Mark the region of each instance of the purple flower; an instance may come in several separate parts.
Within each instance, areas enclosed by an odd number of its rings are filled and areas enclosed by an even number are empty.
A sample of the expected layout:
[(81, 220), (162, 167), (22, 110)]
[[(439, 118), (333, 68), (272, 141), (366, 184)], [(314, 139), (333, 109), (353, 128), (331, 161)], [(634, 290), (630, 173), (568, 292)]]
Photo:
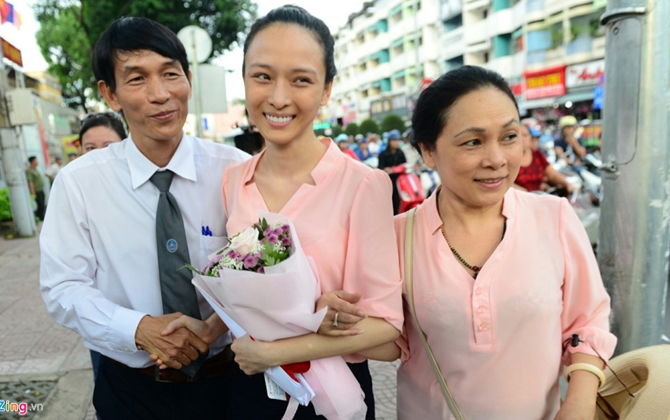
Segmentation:
[(281, 242), (281, 245), (284, 247), (289, 247), (292, 245), (292, 241), (291, 238), (287, 237), (284, 237)]
[(231, 250), (225, 255), (228, 257), (232, 259), (235, 259), (237, 253), (235, 252), (237, 251)]
[(248, 254), (244, 259), (244, 267), (248, 269), (251, 268), (255, 267), (258, 263), (258, 259), (252, 254)]
[(225, 255), (221, 254), (217, 254), (212, 260), (210, 260), (206, 267), (202, 270), (203, 273), (208, 274), (208, 272), (218, 264), (223, 257)]
[(269, 235), (273, 233), (274, 229), (272, 227), (268, 227), (263, 233), (263, 236), (267, 238)]
[(286, 224), (281, 227), (281, 228), (284, 234), (285, 233), (289, 233), (290, 231), (290, 226), (287, 224)]
[(264, 267), (262, 266), (258, 268), (257, 273), (259, 273), (263, 274), (264, 272)]
[(267, 240), (270, 244), (274, 245), (278, 240), (278, 234), (277, 236), (274, 232), (267, 236)]
[(273, 230), (273, 233), (278, 236), (282, 235), (284, 233), (282, 228), (277, 228)]

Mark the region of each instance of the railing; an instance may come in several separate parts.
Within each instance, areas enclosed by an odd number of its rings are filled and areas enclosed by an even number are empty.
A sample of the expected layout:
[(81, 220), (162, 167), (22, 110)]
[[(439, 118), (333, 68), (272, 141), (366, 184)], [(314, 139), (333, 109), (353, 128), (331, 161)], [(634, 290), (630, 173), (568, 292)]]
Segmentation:
[(566, 52), (568, 56), (569, 55), (581, 53), (588, 53), (592, 51), (593, 43), (591, 38), (585, 38), (583, 39), (577, 39), (567, 44)]

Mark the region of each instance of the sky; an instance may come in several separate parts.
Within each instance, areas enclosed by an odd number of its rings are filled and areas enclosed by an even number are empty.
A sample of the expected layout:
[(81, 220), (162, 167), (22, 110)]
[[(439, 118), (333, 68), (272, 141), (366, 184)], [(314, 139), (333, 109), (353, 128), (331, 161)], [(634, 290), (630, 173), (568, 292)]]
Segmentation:
[[(35, 40), (35, 34), (39, 27), (30, 6), (37, 0), (9, 0), (20, 14), (23, 22), (20, 31), (7, 22), (0, 27), (0, 35), (22, 51), (24, 70), (45, 70), (47, 65), (40, 52)], [(360, 10), (364, 0), (338, 0), (333, 2), (320, 0), (257, 0), (259, 16), (263, 16), (274, 8), (287, 4), (294, 4), (305, 8), (311, 13), (325, 22), (334, 33), (345, 24), (349, 15)], [(239, 47), (228, 52), (216, 60), (215, 63), (233, 71), (226, 74), (226, 84), (228, 100), (245, 97), (242, 81), (241, 69), (243, 53)], [(115, 0), (100, 0), (104, 1), (117, 1)]]

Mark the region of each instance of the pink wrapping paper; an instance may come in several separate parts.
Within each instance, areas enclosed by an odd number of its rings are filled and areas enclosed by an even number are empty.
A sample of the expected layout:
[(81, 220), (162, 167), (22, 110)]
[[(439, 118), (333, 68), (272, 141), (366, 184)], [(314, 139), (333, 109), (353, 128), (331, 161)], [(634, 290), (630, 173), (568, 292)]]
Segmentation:
[[(221, 268), (218, 277), (196, 276), (193, 283), (215, 308), (222, 311), (253, 337), (265, 341), (270, 341), (302, 335), (317, 331), (328, 309), (326, 308), (314, 313), (315, 303), (321, 293), (317, 270), (311, 259), (304, 254), (292, 222), (286, 217), (275, 213), (259, 212), (259, 218), (265, 218), (271, 224), (281, 222), (290, 226), (293, 245), (290, 257), (279, 264), (265, 268), (265, 274)], [(359, 384), (341, 356), (311, 361), (311, 369), (302, 375), (315, 394), (312, 400), (316, 412), (330, 420), (364, 419), (367, 410)]]

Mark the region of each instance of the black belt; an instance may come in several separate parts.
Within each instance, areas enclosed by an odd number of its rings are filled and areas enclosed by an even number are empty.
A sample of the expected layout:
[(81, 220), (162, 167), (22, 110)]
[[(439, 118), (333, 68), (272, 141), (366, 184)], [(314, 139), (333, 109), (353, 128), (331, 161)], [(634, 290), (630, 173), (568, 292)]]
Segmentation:
[(143, 368), (131, 368), (113, 359), (109, 359), (120, 365), (142, 374), (153, 377), (158, 382), (191, 382), (202, 379), (216, 377), (228, 374), (234, 362), (234, 355), (229, 344), (217, 355), (207, 360), (194, 376), (190, 377), (178, 369), (171, 368), (161, 369), (156, 365)]

